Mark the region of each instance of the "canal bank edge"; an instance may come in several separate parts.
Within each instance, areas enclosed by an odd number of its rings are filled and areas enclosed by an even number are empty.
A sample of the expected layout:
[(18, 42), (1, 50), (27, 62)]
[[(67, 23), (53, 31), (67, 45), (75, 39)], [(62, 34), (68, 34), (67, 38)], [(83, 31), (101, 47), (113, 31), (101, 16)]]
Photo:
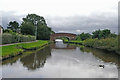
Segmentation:
[(36, 50), (41, 50), (42, 49), (51, 43), (50, 41), (47, 41), (47, 43), (45, 43), (40, 46), (30, 48), (18, 47), (17, 46), (15, 47), (23, 50), (16, 53), (13, 55), (14, 54), (10, 54), (7, 56), (2, 56), (0, 59), (0, 61), (2, 61), (15, 57), (21, 55), (26, 53), (24, 52)]
[(107, 51), (111, 52), (115, 52), (116, 54), (120, 55), (120, 51), (116, 51), (108, 49), (101, 48), (99, 47), (95, 47), (84, 45), (82, 41), (78, 42), (78, 41), (73, 42), (75, 41), (64, 41), (64, 43), (77, 45), (81, 45), (83, 48), (83, 46), (88, 47), (94, 48)]

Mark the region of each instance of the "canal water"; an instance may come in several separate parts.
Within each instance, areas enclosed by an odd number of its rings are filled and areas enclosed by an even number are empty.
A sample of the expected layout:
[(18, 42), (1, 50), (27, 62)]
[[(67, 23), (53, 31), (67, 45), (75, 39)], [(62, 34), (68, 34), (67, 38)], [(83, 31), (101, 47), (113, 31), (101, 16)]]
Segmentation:
[[(113, 52), (108, 52), (100, 50), (85, 47), (81, 47), (73, 45), (65, 44), (57, 42), (56, 44), (52, 44), (47, 46), (43, 49), (38, 51), (33, 51), (33, 54), (29, 53), (26, 55), (22, 55), (2, 62), (2, 66), (1, 64), (0, 68), (2, 68), (2, 77), (5, 78), (118, 78), (118, 69), (120, 65), (118, 59), (119, 61), (118, 57), (120, 57)], [(100, 65), (104, 65), (104, 68), (99, 66)]]

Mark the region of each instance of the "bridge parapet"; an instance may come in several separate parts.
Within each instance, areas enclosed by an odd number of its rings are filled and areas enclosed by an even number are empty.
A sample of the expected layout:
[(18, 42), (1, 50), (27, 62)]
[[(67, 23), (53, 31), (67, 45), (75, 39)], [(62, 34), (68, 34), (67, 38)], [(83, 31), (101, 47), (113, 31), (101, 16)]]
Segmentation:
[(66, 37), (70, 39), (71, 40), (75, 40), (76, 36), (76, 34), (68, 33), (54, 33), (56, 34), (52, 34), (50, 37), (50, 40), (53, 41), (57, 38), (64, 37)]

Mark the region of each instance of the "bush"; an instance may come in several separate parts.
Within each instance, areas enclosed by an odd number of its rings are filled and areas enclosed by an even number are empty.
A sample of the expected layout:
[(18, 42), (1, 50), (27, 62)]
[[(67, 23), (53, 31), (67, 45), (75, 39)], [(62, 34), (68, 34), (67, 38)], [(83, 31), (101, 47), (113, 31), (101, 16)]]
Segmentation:
[(117, 38), (112, 38), (98, 39), (88, 39), (83, 42), (83, 45), (90, 47), (102, 49), (109, 50), (109, 51), (113, 51), (117, 52), (118, 50), (118, 38), (116, 37)]
[(9, 34), (5, 33), (7, 34), (2, 34), (2, 44), (7, 44), (12, 43), (13, 39), (11, 38), (14, 37), (10, 34)]
[(1, 35), (0, 34), (0, 38), (2, 35), (2, 44), (6, 44), (15, 43), (22, 42), (35, 41), (35, 36), (28, 35), (14, 34), (5, 33)]

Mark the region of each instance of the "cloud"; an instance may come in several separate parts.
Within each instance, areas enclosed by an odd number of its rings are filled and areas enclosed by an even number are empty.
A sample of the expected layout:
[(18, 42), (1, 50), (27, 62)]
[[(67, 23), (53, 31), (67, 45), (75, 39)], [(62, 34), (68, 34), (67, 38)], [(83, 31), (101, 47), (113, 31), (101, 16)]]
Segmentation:
[(1, 18), (2, 18), (0, 22), (2, 22), (0, 24), (4, 27), (2, 28), (7, 28), (7, 24), (11, 21), (18, 21), (16, 22), (21, 23), (22, 19), (24, 16), (25, 15), (16, 15), (16, 12), (10, 11), (6, 12), (4, 11), (0, 11)]
[[(89, 15), (94, 12), (98, 12), (97, 14), (101, 12), (112, 12), (116, 11), (118, 3), (119, 0), (8, 0), (10, 1), (6, 0), (0, 0), (1, 5), (0, 6), (0, 10), (7, 11), (15, 11), (19, 13), (20, 14), (36, 13), (43, 16), (49, 15), (50, 16), (65, 16), (82, 15)], [(22, 6), (19, 6), (20, 5)]]
[(77, 16), (61, 17), (46, 17), (47, 22), (50, 27), (52, 27), (53, 30), (57, 32), (69, 32), (78, 34), (84, 32), (88, 32), (90, 33), (95, 30), (100, 29), (109, 29), (113, 32), (116, 32), (117, 34), (118, 30), (118, 20), (117, 16), (118, 18), (117, 14), (107, 13), (104, 13), (96, 15), (94, 14), (95, 15), (85, 16)]
[(80, 32), (80, 30), (76, 30), (76, 32)]
[[(78, 34), (82, 32), (90, 32), (90, 33), (94, 30), (99, 29), (103, 29), (107, 28), (112, 30), (112, 32), (116, 32), (117, 34), (118, 27), (117, 29), (118, 22), (117, 18), (118, 2), (120, 0), (35, 0), (37, 1), (31, 0), (9, 0), (11, 1), (5, 0), (1, 0), (0, 3), (1, 3), (0, 8), (0, 13), (2, 17), (2, 23), (0, 23), (5, 28), (6, 28), (9, 21), (13, 21), (15, 20), (21, 23), (21, 19), (26, 15), (29, 13), (34, 13), (39, 15), (45, 17), (46, 20), (49, 27), (53, 27), (51, 28), (56, 32), (69, 32)], [(20, 4), (22, 4), (22, 6), (17, 6)]]
[[(118, 30), (118, 18), (117, 13), (98, 13), (100, 14), (95, 13), (94, 14), (87, 16), (78, 16), (80, 15), (72, 16), (63, 17), (57, 16), (44, 16), (49, 27), (51, 27), (53, 30), (54, 31), (59, 33), (62, 32), (74, 33), (79, 34), (83, 32), (87, 33), (88, 32), (90, 33), (94, 31), (94, 30), (101, 29), (109, 29), (113, 32), (116, 32), (117, 34)], [(24, 17), (28, 14), (24, 15), (16, 15), (16, 12), (8, 12), (0, 11), (0, 12), (2, 16), (2, 25), (5, 29), (7, 26), (7, 25), (10, 21), (14, 21), (14, 20), (20, 23), (21, 23), (23, 17)]]

